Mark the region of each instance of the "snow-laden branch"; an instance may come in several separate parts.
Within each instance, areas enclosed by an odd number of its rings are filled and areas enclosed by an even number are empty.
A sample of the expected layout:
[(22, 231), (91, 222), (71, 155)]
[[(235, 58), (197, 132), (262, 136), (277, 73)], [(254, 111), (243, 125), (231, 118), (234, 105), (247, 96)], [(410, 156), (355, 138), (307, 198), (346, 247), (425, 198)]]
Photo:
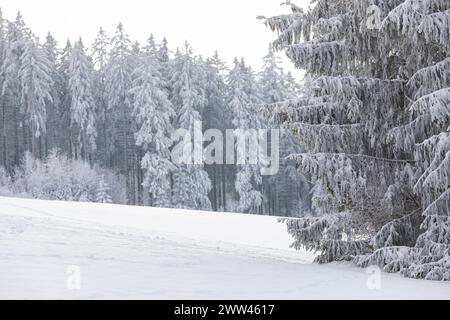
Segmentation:
[(364, 126), (361, 124), (333, 125), (323, 124), (312, 124), (295, 122), (287, 125), (288, 127), (305, 147), (312, 153), (330, 152), (339, 153), (347, 152), (349, 153), (364, 152), (364, 136), (363, 132)]
[(447, 71), (450, 70), (450, 57), (447, 58), (434, 65), (420, 69), (411, 77), (406, 85), (409, 91), (409, 95), (413, 97), (414, 100), (420, 99), (422, 96), (428, 95), (441, 89), (448, 88), (450, 87), (450, 72)]

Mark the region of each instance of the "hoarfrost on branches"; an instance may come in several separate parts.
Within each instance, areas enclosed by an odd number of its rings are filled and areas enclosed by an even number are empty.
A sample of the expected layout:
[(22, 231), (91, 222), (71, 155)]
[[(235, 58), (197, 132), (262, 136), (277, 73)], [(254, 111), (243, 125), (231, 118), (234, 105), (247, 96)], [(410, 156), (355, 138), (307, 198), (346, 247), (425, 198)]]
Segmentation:
[[(313, 204), (321, 215), (317, 218), (288, 221), (288, 230), (296, 240), (294, 246), (319, 251), (319, 262), (347, 259), (352, 260), (360, 266), (379, 265), (389, 272), (399, 272), (410, 277), (437, 280), (450, 280), (449, 256), (450, 244), (450, 135), (450, 62), (450, 2), (443, 0), (413, 0), (335, 1), (317, 0), (307, 11), (299, 10), (292, 4), (293, 13), (264, 19), (267, 26), (279, 35), (273, 46), (285, 52), (297, 67), (305, 69), (309, 77), (315, 78), (315, 89), (306, 97), (263, 107), (262, 114), (270, 114), (271, 121), (289, 127), (306, 148), (306, 152), (290, 156), (297, 161), (299, 170), (310, 175), (313, 183)], [(347, 225), (351, 225), (350, 231), (345, 231)]]

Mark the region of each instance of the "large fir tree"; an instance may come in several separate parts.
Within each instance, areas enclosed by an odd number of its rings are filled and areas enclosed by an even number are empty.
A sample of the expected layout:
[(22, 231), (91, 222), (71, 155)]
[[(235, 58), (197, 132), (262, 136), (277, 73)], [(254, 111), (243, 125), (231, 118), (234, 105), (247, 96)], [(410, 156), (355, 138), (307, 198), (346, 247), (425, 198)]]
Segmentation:
[(69, 69), (69, 81), (68, 85), (71, 98), (71, 110), (70, 114), (71, 119), (72, 141), (72, 146), (73, 154), (75, 158), (79, 157), (86, 160), (92, 160), (92, 151), (96, 149), (96, 138), (97, 134), (95, 124), (95, 102), (92, 90), (92, 77), (93, 67), (91, 62), (85, 53), (83, 44), (81, 39), (73, 46)]
[[(262, 103), (261, 92), (258, 86), (253, 72), (250, 68), (246, 66), (244, 60), (235, 59), (234, 66), (229, 75), (228, 82), (229, 89), (228, 102), (229, 107), (232, 111), (233, 118), (232, 123), (237, 130), (243, 130), (240, 132), (248, 132), (262, 128), (261, 121), (255, 109), (256, 105)], [(263, 197), (261, 190), (262, 179), (258, 164), (251, 164), (246, 145), (249, 146), (253, 143), (250, 136), (246, 134), (244, 147), (241, 145), (237, 147), (238, 153), (245, 155), (244, 163), (238, 165), (235, 184), (236, 191), (239, 197), (238, 205), (237, 209), (242, 212), (255, 213), (259, 213), (263, 202)]]
[(172, 138), (173, 130), (171, 122), (175, 115), (172, 105), (167, 96), (158, 66), (157, 59), (153, 54), (147, 53), (142, 60), (135, 72), (135, 77), (131, 91), (133, 95), (134, 105), (134, 113), (138, 123), (139, 129), (136, 135), (137, 145), (144, 148), (145, 154), (141, 162), (141, 166), (145, 171), (145, 179), (142, 184), (150, 194), (151, 200), (150, 204), (159, 207), (171, 207), (171, 186), (170, 175), (175, 168), (170, 159), (170, 148), (172, 144)]
[(448, 59), (450, 52), (450, 2), (446, 0), (381, 0), (361, 1), (339, 0), (316, 0), (310, 10), (305, 11), (292, 4), (293, 13), (265, 19), (267, 25), (279, 35), (273, 46), (284, 51), (299, 68), (306, 69), (317, 85), (313, 96), (298, 100), (294, 103), (279, 104), (275, 109), (279, 119), (290, 127), (309, 152), (294, 156), (301, 170), (311, 175), (315, 184), (313, 202), (322, 215), (318, 218), (288, 221), (289, 232), (296, 238), (295, 246), (319, 251), (318, 262), (352, 259), (361, 266), (376, 264), (391, 272), (401, 272), (407, 276), (437, 280), (449, 280), (450, 216), (450, 146), (449, 142), (450, 70)]

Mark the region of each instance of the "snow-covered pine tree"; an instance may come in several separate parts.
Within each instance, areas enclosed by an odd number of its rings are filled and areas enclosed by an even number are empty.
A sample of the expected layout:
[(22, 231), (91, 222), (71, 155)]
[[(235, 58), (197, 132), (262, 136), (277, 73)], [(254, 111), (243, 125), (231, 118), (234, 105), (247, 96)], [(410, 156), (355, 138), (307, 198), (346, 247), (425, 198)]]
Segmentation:
[(96, 37), (92, 46), (92, 56), (94, 67), (98, 70), (103, 70), (106, 66), (108, 62), (108, 52), (111, 41), (102, 27), (100, 27)]
[[(5, 59), (6, 39), (6, 21), (3, 17), (3, 12), (1, 8), (0, 9), (0, 68), (3, 64), (3, 60)], [(0, 84), (1, 86), (1, 82)]]
[(0, 67), (3, 63), (3, 60), (5, 55), (6, 37), (5, 39), (6, 33), (6, 22), (4, 18), (3, 17), (3, 13), (0, 7)]
[(133, 41), (130, 59), (130, 65), (131, 65), (133, 70), (136, 68), (139, 60), (139, 58), (143, 52), (143, 51), (141, 48), (141, 44), (137, 41), (135, 41), (134, 43)]
[(92, 160), (92, 151), (96, 149), (96, 142), (95, 103), (92, 90), (92, 78), (93, 68), (91, 60), (86, 55), (85, 50), (81, 39), (73, 46), (69, 68), (69, 81), (68, 85), (71, 103), (71, 124), (70, 128), (73, 135), (72, 139), (73, 154), (76, 160), (79, 157), (84, 160)]
[(170, 59), (168, 45), (167, 39), (164, 37), (157, 51), (157, 58), (159, 62), (161, 76), (162, 78), (166, 83), (167, 88), (166, 88), (169, 93), (170, 90), (169, 85), (169, 81), (170, 73), (169, 68), (170, 68), (169, 64)]
[(155, 39), (153, 35), (154, 34), (150, 34), (149, 38), (147, 39), (147, 43), (145, 47), (143, 48), (145, 53), (146, 54), (155, 57), (157, 56), (158, 51)]
[(108, 184), (109, 183), (106, 183), (104, 175), (101, 175), (100, 178), (96, 193), (95, 199), (97, 203), (112, 203), (112, 199), (109, 193), (110, 192), (110, 188)]
[[(264, 212), (274, 215), (293, 216), (303, 216), (310, 213), (309, 206), (309, 184), (302, 174), (296, 174), (296, 162), (287, 158), (289, 155), (299, 153), (301, 149), (298, 143), (294, 138), (291, 132), (285, 128), (281, 128), (280, 133), (279, 149), (280, 153), (280, 166), (278, 174), (274, 176), (263, 177), (263, 191), (266, 200)], [(300, 90), (294, 79), (290, 73), (285, 74), (281, 66), (281, 59), (277, 56), (272, 48), (269, 48), (269, 52), (263, 59), (263, 68), (259, 75), (259, 85), (261, 89), (261, 95), (264, 103), (269, 105), (287, 101), (291, 101), (297, 98)], [(263, 125), (269, 129), (272, 124), (268, 121), (262, 121)], [(269, 136), (269, 149), (273, 140)], [(303, 208), (302, 212), (299, 212), (298, 208)]]
[(133, 51), (133, 44), (129, 37), (126, 33), (121, 22), (117, 27), (115, 34), (111, 40), (111, 48), (109, 61), (106, 67), (106, 93), (108, 106), (108, 110), (113, 116), (112, 120), (114, 129), (112, 145), (115, 147), (111, 160), (114, 168), (120, 171), (126, 178), (128, 200), (130, 204), (136, 204), (137, 198), (135, 179), (135, 170), (137, 161), (134, 134), (135, 130), (132, 115), (132, 103), (130, 91), (132, 84), (132, 74), (134, 70)]
[(5, 56), (6, 38), (5, 39), (6, 33), (6, 22), (4, 18), (3, 17), (3, 13), (0, 7), (0, 67), (3, 63), (3, 61)]
[[(47, 57), (51, 64), (53, 69), (54, 68), (56, 68), (56, 64), (58, 60), (59, 56), (58, 48), (58, 44), (54, 37), (53, 37), (51, 33), (48, 33), (45, 39), (45, 41), (42, 47), (45, 51)], [(56, 73), (55, 69), (51, 71)]]
[[(225, 64), (220, 58), (216, 50), (212, 57), (207, 59), (203, 65), (205, 78), (205, 91), (207, 99), (207, 104), (204, 109), (202, 117), (204, 126), (204, 130), (212, 129), (216, 129), (221, 131), (225, 138), (225, 129), (232, 128), (232, 114), (226, 102), (227, 92), (226, 75), (229, 72)], [(218, 211), (227, 211), (227, 205), (226, 201), (228, 186), (234, 186), (235, 178), (235, 166), (223, 164), (206, 164), (205, 166), (212, 183), (212, 189), (210, 198), (212, 203), (213, 210)]]
[(450, 280), (450, 192), (450, 146), (449, 142), (450, 70), (448, 59), (450, 52), (450, 2), (446, 0), (379, 0), (375, 1), (317, 0), (309, 11), (305, 11), (291, 4), (293, 13), (265, 19), (266, 25), (279, 34), (273, 46), (285, 51), (297, 67), (304, 69), (314, 78), (317, 86), (314, 96), (277, 106), (277, 117), (288, 124), (309, 152), (296, 156), (300, 169), (314, 177), (314, 203), (322, 215), (316, 218), (287, 221), (289, 231), (295, 238), (294, 248), (305, 247), (319, 252), (318, 262), (352, 259), (360, 266), (376, 264), (391, 272), (402, 272), (405, 276), (437, 280)]
[(171, 103), (164, 88), (164, 83), (161, 78), (158, 65), (158, 61), (154, 53), (147, 52), (144, 56), (134, 74), (133, 86), (130, 92), (133, 96), (134, 106), (134, 112), (138, 125), (139, 130), (136, 134), (136, 142), (138, 146), (142, 147), (145, 153), (141, 161), (141, 165), (145, 172), (145, 177), (143, 184), (146, 192), (150, 193), (151, 205), (158, 207), (171, 207), (171, 186), (170, 175), (175, 168), (170, 159), (170, 148), (172, 144), (172, 138), (173, 130), (171, 121), (175, 114)]
[(266, 103), (274, 103), (294, 99), (298, 96), (296, 92), (291, 89), (290, 79), (284, 73), (280, 65), (282, 60), (276, 54), (272, 48), (270, 47), (267, 54), (263, 59), (263, 65), (262, 70), (259, 74), (259, 80), (261, 89), (261, 93)]
[(66, 129), (71, 127), (71, 95), (69, 92), (69, 71), (72, 52), (72, 44), (68, 39), (60, 54), (57, 65), (57, 72), (59, 76), (59, 82), (56, 84), (58, 93), (58, 116), (59, 120), (57, 129), (59, 133), (60, 141), (57, 147), (64, 152), (70, 157), (72, 157), (72, 149), (71, 140), (72, 142), (71, 130)]
[[(201, 74), (201, 70), (199, 66), (196, 62), (189, 44), (186, 41), (183, 51), (177, 51), (171, 66), (171, 101), (175, 108), (176, 116), (177, 120), (175, 129), (186, 129), (194, 138), (194, 130), (195, 124), (201, 122), (201, 115), (206, 104), (206, 98), (204, 92), (205, 83), (201, 80), (205, 79)], [(207, 210), (211, 209), (211, 203), (208, 197), (211, 187), (211, 182), (202, 164), (177, 164), (177, 168), (173, 175), (173, 196), (172, 200), (175, 207)]]
[(48, 58), (44, 49), (40, 47), (37, 39), (28, 39), (24, 44), (24, 50), (21, 56), (20, 61), (19, 76), (21, 92), (21, 100), (25, 116), (23, 125), (27, 125), (29, 132), (29, 150), (32, 154), (37, 155), (42, 159), (44, 155), (44, 147), (42, 137), (46, 132), (47, 112), (47, 104), (53, 102), (51, 92), (52, 94), (53, 81), (51, 76), (52, 72), (51, 63)]
[(161, 62), (169, 62), (170, 58), (169, 54), (168, 43), (167, 39), (164, 37), (161, 44), (159, 46), (157, 53), (158, 60)]
[(60, 118), (59, 117), (60, 97), (59, 90), (62, 80), (57, 71), (57, 67), (59, 56), (58, 44), (52, 35), (48, 32), (43, 48), (46, 56), (49, 61), (50, 77), (52, 81), (51, 92), (50, 92), (52, 100), (47, 102), (47, 126), (46, 124), (47, 134), (45, 135), (44, 150), (45, 154), (43, 155), (46, 157), (51, 149), (60, 146), (61, 142), (61, 137), (59, 129)]
[(5, 166), (8, 170), (12, 170), (14, 166), (19, 165), (21, 157), (28, 148), (28, 135), (22, 124), (24, 121), (23, 107), (21, 104), (21, 90), (19, 76), (19, 70), (21, 66), (21, 59), (28, 36), (28, 31), (19, 11), (14, 22), (7, 21), (5, 40), (4, 56), (1, 68), (1, 77), (2, 81), (1, 93), (3, 104), (2, 112), (5, 120), (3, 124), (3, 137), (4, 157), (6, 160)]
[(97, 140), (98, 157), (104, 167), (111, 167), (111, 155), (113, 148), (111, 145), (111, 140), (113, 132), (111, 117), (112, 115), (108, 111), (108, 107), (106, 91), (106, 67), (108, 63), (109, 46), (111, 41), (104, 30), (100, 28), (92, 46), (92, 55), (94, 66), (94, 78), (93, 85), (94, 97), (96, 105), (97, 133), (98, 131)]
[[(261, 97), (261, 93), (252, 70), (246, 66), (243, 59), (240, 61), (236, 58), (234, 62), (234, 67), (230, 72), (228, 78), (228, 88), (229, 90), (227, 103), (232, 111), (233, 117), (232, 122), (235, 129), (242, 130), (261, 129), (262, 126), (255, 106), (263, 102)], [(248, 164), (248, 152), (240, 146), (241, 150), (237, 149), (238, 153), (247, 154), (246, 165), (238, 164), (235, 185), (236, 192), (239, 196), (238, 211), (248, 213), (259, 213), (263, 202), (263, 196), (261, 192), (262, 179), (259, 166), (255, 164)], [(251, 144), (251, 137), (247, 136), (246, 141), (247, 146)]]
[[(6, 125), (7, 121), (7, 110), (6, 103), (5, 99), (3, 95), (0, 91), (0, 96), (1, 118), (0, 126), (1, 132), (1, 141), (2, 151), (0, 157), (0, 163), (4, 169), (2, 171), (8, 170), (9, 165), (9, 161), (7, 137), (8, 137)], [(2, 67), (5, 58), (6, 48), (6, 22), (3, 17), (3, 13), (0, 7), (0, 68)], [(4, 81), (3, 76), (0, 72), (0, 90), (3, 87), (3, 83)], [(3, 172), (5, 174), (7, 173)]]

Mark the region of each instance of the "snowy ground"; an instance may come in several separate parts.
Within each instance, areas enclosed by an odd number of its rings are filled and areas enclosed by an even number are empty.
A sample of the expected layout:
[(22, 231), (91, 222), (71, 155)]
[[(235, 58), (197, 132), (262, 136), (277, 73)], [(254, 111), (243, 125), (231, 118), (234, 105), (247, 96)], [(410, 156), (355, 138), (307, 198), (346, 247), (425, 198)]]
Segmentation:
[[(450, 283), (433, 282), (407, 279), (397, 275), (381, 274), (381, 290), (370, 290), (367, 286), (368, 275), (365, 270), (344, 264), (335, 264), (322, 266), (310, 264), (313, 257), (309, 254), (288, 249), (290, 239), (283, 224), (277, 223), (277, 218), (234, 214), (203, 213), (177, 210), (168, 210), (110, 205), (58, 202), (0, 198), (0, 299), (263, 299), (450, 299)], [(80, 290), (70, 290), (76, 284), (79, 278), (81, 285)], [(69, 269), (76, 272), (68, 275)]]

